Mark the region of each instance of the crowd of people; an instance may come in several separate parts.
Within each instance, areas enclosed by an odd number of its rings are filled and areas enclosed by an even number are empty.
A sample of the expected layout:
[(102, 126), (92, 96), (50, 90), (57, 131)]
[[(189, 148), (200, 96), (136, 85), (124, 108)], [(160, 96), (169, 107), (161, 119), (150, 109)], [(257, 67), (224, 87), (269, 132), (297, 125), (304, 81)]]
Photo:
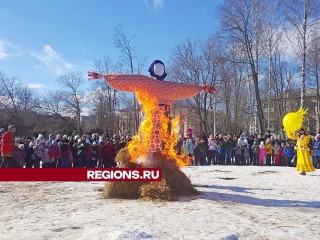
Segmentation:
[[(276, 136), (272, 135), (269, 130), (266, 131), (264, 137), (262, 134), (245, 136), (244, 134), (237, 136), (233, 136), (230, 134), (224, 136), (221, 134), (215, 136), (211, 134), (208, 138), (204, 133), (194, 139), (193, 139), (191, 135), (183, 136), (181, 133), (177, 147), (178, 151), (183, 154), (189, 156), (191, 165), (238, 165), (281, 166), (288, 166), (292, 167), (296, 166), (297, 160), (296, 141), (288, 139), (282, 139), (280, 135)], [(311, 139), (308, 145), (313, 164), (315, 168), (320, 168), (320, 132), (317, 134), (311, 134)]]
[[(117, 167), (115, 157), (119, 150), (125, 147), (127, 143), (131, 140), (131, 136), (110, 136), (107, 130), (101, 135), (97, 134), (78, 136), (70, 136), (58, 134), (54, 135), (50, 134), (47, 139), (40, 133), (37, 138), (27, 137), (15, 137), (16, 125), (9, 125), (8, 131), (2, 134), (0, 143), (1, 145), (1, 155), (0, 164), (2, 168), (69, 168), (106, 168)], [(275, 137), (267, 130), (264, 135), (247, 135), (243, 134), (239, 136), (225, 135), (212, 135), (207, 136), (203, 133), (195, 137), (188, 132), (185, 136), (181, 134), (176, 146), (177, 153), (187, 157), (190, 165), (228, 165), (291, 166), (296, 166), (297, 161), (295, 142), (289, 139), (282, 139), (279, 135)], [(313, 164), (315, 168), (320, 168), (320, 133), (311, 135), (310, 141), (308, 145)]]
[(120, 149), (126, 146), (127, 142), (132, 139), (129, 137), (121, 137), (114, 135), (111, 138), (107, 130), (100, 136), (97, 134), (78, 136), (70, 136), (58, 134), (54, 135), (50, 134), (47, 139), (40, 133), (37, 138), (27, 137), (23, 137), (15, 138), (16, 126), (10, 125), (7, 132), (2, 134), (1, 149), (2, 160), (0, 164), (2, 168), (72, 168), (97, 168), (95, 167), (107, 168), (116, 167), (115, 156)]

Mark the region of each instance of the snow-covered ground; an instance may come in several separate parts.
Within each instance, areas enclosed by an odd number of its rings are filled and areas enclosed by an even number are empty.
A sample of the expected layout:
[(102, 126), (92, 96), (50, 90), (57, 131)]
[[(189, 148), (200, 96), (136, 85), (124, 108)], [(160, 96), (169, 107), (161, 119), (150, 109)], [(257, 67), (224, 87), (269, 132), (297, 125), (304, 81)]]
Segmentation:
[(104, 182), (0, 182), (0, 239), (88, 239), (92, 240), (101, 239), (210, 239), (320, 239), (320, 171), (309, 173), (305, 176), (301, 176), (294, 168), (279, 167), (235, 166), (202, 166), (184, 168), (183, 171), (191, 178), (192, 182), (201, 194), (197, 196), (183, 198), (175, 202), (154, 202), (135, 200), (101, 199), (101, 192)]

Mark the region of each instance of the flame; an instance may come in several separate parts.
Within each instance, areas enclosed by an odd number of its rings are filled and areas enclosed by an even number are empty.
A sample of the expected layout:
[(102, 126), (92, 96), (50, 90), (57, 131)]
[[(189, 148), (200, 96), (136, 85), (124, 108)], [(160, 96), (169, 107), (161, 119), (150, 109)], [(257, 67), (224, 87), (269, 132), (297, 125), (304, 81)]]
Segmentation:
[(168, 159), (172, 159), (176, 161), (178, 165), (179, 166), (183, 166), (187, 165), (187, 162), (186, 157), (188, 156), (182, 156), (177, 154), (177, 152), (175, 148), (175, 146), (178, 140), (178, 137), (175, 130), (179, 128), (180, 116), (176, 116), (171, 122), (171, 133), (168, 132), (168, 124), (165, 123), (169, 123), (171, 118), (167, 118), (167, 122), (165, 118), (162, 119), (161, 124), (162, 122), (161, 133), (161, 138), (164, 140), (165, 144), (163, 151), (162, 149), (162, 154), (168, 158)]
[(176, 162), (178, 166), (183, 166), (187, 165), (187, 157), (182, 155), (178, 155), (175, 149), (176, 144), (178, 139), (175, 129), (177, 129), (179, 126), (180, 117), (178, 116), (171, 120), (171, 115), (168, 115), (163, 108), (159, 107), (158, 100), (147, 93), (143, 92), (137, 92), (136, 95), (139, 102), (142, 106), (142, 111), (144, 115), (144, 119), (140, 125), (138, 134), (133, 136), (132, 140), (128, 145), (128, 150), (130, 155), (133, 162), (141, 162), (141, 159), (148, 160), (148, 155), (150, 152), (150, 142), (152, 138), (152, 133), (155, 129), (157, 127), (155, 121), (155, 114), (159, 114), (160, 126), (159, 126), (160, 141), (162, 141), (162, 146), (161, 155), (165, 156), (166, 159), (171, 160)]
[(152, 97), (145, 93), (137, 92), (136, 96), (139, 102), (142, 106), (142, 111), (144, 114), (144, 118), (141, 124), (140, 125), (138, 134), (132, 137), (132, 140), (128, 146), (128, 150), (131, 157), (132, 161), (136, 162), (139, 157), (143, 156), (148, 154), (149, 142), (151, 138), (151, 132), (153, 128), (153, 118), (152, 120), (153, 113), (158, 107), (158, 103), (157, 99)]

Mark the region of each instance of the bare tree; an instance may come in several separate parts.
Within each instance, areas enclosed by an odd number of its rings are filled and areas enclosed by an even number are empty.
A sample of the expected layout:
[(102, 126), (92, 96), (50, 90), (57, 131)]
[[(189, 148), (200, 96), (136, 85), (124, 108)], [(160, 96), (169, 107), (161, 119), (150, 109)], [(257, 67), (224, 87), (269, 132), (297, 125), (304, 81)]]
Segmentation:
[(36, 94), (33, 90), (23, 85), (21, 81), (15, 77), (8, 78), (3, 72), (0, 72), (0, 108), (2, 113), (6, 113), (8, 117), (8, 121), (14, 122), (18, 127), (20, 133), (23, 133), (24, 129), (28, 127), (24, 123), (24, 118), (26, 114), (34, 109), (34, 105)]
[(308, 60), (311, 75), (312, 75), (311, 79), (314, 80), (310, 83), (316, 88), (316, 111), (317, 129), (320, 129), (320, 39), (319, 37), (320, 35), (318, 31), (313, 32), (313, 39), (312, 43), (310, 47), (310, 55)]
[[(133, 75), (134, 71), (134, 63), (135, 55), (134, 51), (135, 49), (132, 43), (134, 38), (134, 36), (128, 37), (125, 33), (123, 28), (122, 25), (118, 25), (114, 30), (114, 44), (121, 52), (121, 58), (120, 58), (124, 64), (125, 65), (129, 67), (130, 71)], [(134, 94), (133, 101), (134, 105), (135, 131), (138, 132), (139, 124), (139, 114), (137, 106), (137, 101), (135, 96)]]
[(81, 134), (81, 114), (84, 104), (84, 93), (81, 88), (82, 83), (84, 82), (84, 78), (80, 72), (71, 72), (65, 74), (61, 76), (57, 80), (64, 89), (62, 92), (61, 97), (63, 104), (64, 111), (71, 115), (75, 117), (77, 125), (77, 128), (78, 134)]
[[(93, 108), (94, 115), (97, 117), (99, 129), (100, 128), (108, 129), (109, 134), (113, 134), (116, 129), (115, 128), (116, 109), (117, 103), (117, 94), (118, 94), (116, 90), (112, 88), (104, 82), (99, 82), (93, 82), (92, 88), (94, 89), (91, 101)], [(94, 63), (94, 68), (101, 74), (105, 74), (109, 73), (113, 67), (111, 61), (109, 57), (107, 57), (100, 59), (96, 59)]]
[(261, 56), (264, 49), (263, 40), (264, 34), (264, 5), (265, 1), (255, 0), (226, 0), (224, 4), (220, 6), (220, 11), (222, 26), (222, 30), (225, 34), (223, 36), (227, 39), (237, 43), (243, 50), (246, 54), (246, 62), (249, 66), (254, 85), (257, 108), (257, 112), (260, 132), (264, 131), (265, 125), (265, 118), (260, 97), (259, 82), (259, 65), (261, 60)]
[(40, 98), (36, 107), (37, 111), (45, 117), (51, 119), (60, 119), (66, 121), (69, 119), (66, 116), (67, 112), (65, 112), (64, 104), (63, 100), (63, 96), (65, 92), (58, 90), (52, 90), (47, 92), (46, 93), (46, 94)]
[(272, 72), (272, 65), (273, 57), (276, 46), (278, 46), (280, 41), (282, 37), (282, 33), (280, 30), (280, 23), (278, 15), (279, 11), (277, 11), (278, 3), (277, 1), (273, 1), (271, 0), (268, 5), (266, 5), (267, 9), (266, 10), (265, 16), (266, 20), (265, 34), (266, 42), (265, 53), (266, 57), (268, 60), (268, 65), (267, 70), (268, 74), (268, 80), (267, 103), (267, 129), (270, 129), (271, 99)]
[[(77, 127), (77, 120), (74, 114), (70, 114), (69, 108), (66, 107), (64, 99), (66, 98), (66, 91), (61, 90), (57, 89), (58, 90), (52, 90), (48, 91), (43, 95), (38, 97), (38, 98), (35, 102), (35, 109), (38, 115), (34, 116), (30, 116), (33, 121), (34, 125), (33, 127), (33, 131), (45, 134), (52, 133), (59, 133), (63, 132), (64, 133), (73, 134), (72, 130), (76, 124)], [(41, 122), (41, 124), (38, 123)]]
[(275, 132), (279, 133), (283, 135), (282, 119), (287, 112), (294, 109), (288, 109), (288, 98), (291, 98), (293, 88), (295, 88), (294, 79), (295, 70), (291, 63), (284, 60), (284, 54), (283, 50), (279, 48), (279, 44), (277, 43), (274, 48), (271, 61), (271, 67), (270, 76), (271, 80), (270, 85), (270, 93), (272, 97), (273, 101), (273, 107), (274, 111), (273, 112), (274, 128)]
[[(254, 103), (250, 103), (255, 100), (252, 98), (250, 89), (252, 80), (250, 82), (247, 72), (247, 64), (243, 63), (245, 60), (245, 54), (237, 44), (231, 42), (226, 48), (225, 53), (225, 60), (223, 66), (222, 84), (224, 89), (222, 99), (226, 100), (225, 101), (225, 113), (224, 128), (223, 132), (230, 133), (239, 133), (246, 128), (246, 129), (255, 128), (250, 126), (250, 119), (254, 119), (255, 112), (253, 110)], [(248, 126), (244, 127), (244, 123), (248, 123)], [(240, 118), (243, 121), (239, 121)]]
[[(305, 94), (306, 82), (306, 63), (307, 57), (310, 53), (310, 49), (312, 42), (316, 39), (312, 39), (312, 33), (319, 25), (320, 8), (320, 4), (319, 0), (286, 0), (282, 2), (284, 6), (285, 18), (297, 33), (298, 34), (292, 34), (292, 31), (287, 32), (288, 38), (294, 47), (297, 54), (301, 62), (301, 83), (300, 87), (301, 91), (301, 97), (300, 106), (304, 107)], [(292, 36), (296, 37), (294, 40)]]
[[(191, 84), (213, 86), (218, 82), (218, 78), (217, 67), (219, 59), (219, 53), (214, 49), (217, 49), (217, 39), (211, 39), (203, 42), (199, 41), (193, 41), (188, 40), (177, 45), (173, 52), (172, 58), (173, 60), (170, 69), (171, 74), (170, 79), (181, 82)], [(194, 97), (189, 101), (194, 101), (197, 107), (196, 108), (200, 121), (201, 131), (207, 133), (209, 132), (210, 114), (213, 104), (213, 96), (207, 93), (200, 93)]]

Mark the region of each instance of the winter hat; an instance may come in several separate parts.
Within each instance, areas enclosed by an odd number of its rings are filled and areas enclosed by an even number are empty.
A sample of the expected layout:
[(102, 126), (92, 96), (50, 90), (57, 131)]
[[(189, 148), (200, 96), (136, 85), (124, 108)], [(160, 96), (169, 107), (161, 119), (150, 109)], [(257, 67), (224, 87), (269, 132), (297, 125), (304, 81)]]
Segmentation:
[(12, 128), (16, 128), (16, 126), (12, 124), (13, 125), (9, 125), (8, 128), (10, 131)]
[(39, 134), (37, 140), (44, 140), (44, 136), (41, 134)]

